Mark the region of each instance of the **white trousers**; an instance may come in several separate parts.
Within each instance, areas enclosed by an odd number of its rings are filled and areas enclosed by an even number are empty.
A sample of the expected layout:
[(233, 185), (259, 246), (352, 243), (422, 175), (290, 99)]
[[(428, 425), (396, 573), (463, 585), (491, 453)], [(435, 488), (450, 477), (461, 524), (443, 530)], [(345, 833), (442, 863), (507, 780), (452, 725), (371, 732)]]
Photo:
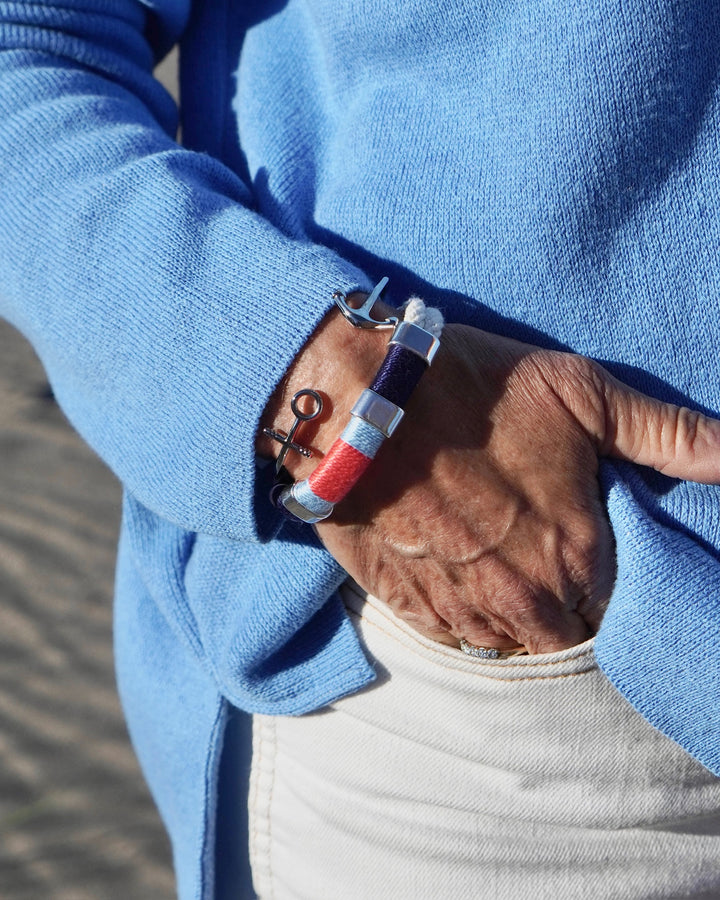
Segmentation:
[(255, 888), (260, 898), (326, 900), (481, 897), (531, 898), (720, 898), (720, 781), (649, 725), (615, 692), (595, 664), (591, 642), (561, 653), (493, 661), (477, 660), (420, 636), (396, 619), (380, 602), (347, 587), (344, 599), (379, 676), (377, 684), (320, 712), (295, 718), (255, 717), (250, 795), (250, 848)]

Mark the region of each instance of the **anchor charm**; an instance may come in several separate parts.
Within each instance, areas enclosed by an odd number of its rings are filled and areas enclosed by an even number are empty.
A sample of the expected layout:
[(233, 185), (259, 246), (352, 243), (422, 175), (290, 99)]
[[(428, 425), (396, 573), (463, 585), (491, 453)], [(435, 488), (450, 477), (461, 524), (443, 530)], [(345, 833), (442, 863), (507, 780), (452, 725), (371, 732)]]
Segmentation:
[[(321, 395), (312, 389), (302, 389), (293, 396), (290, 404), (295, 420), (288, 433), (274, 431), (268, 428), (263, 428), (263, 433), (282, 444), (282, 448), (276, 462), (275, 471), (277, 475), (280, 471), (285, 458), (290, 450), (299, 453), (306, 458), (312, 457), (313, 452), (294, 441), (294, 436), (302, 423), (313, 420), (322, 413), (323, 403)], [(307, 412), (303, 412), (298, 405), (298, 401), (305, 397), (310, 397), (313, 401), (311, 409)]]
[(393, 328), (397, 325), (399, 320), (396, 316), (389, 316), (384, 319), (375, 319), (372, 315), (373, 306), (380, 296), (389, 281), (388, 277), (383, 277), (361, 305), (357, 308), (349, 306), (345, 293), (339, 290), (334, 291), (332, 298), (345, 318), (355, 327), (364, 328), (388, 329)]

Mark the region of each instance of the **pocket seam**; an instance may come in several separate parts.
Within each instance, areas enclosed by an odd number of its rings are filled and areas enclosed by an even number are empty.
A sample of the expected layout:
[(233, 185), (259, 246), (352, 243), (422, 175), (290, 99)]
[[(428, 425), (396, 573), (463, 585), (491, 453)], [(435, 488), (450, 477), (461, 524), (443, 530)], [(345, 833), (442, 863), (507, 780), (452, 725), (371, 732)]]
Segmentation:
[[(573, 677), (595, 671), (599, 668), (593, 652), (594, 639), (562, 652), (568, 655), (560, 659), (543, 660), (546, 654), (512, 657), (507, 659), (493, 660), (470, 659), (458, 649), (433, 641), (417, 632), (397, 617), (376, 598), (371, 595), (360, 594), (354, 585), (346, 583), (339, 589), (349, 615), (355, 622), (356, 629), (362, 635), (361, 621), (375, 628), (391, 639), (400, 640), (409, 651), (428, 660), (435, 665), (501, 681), (536, 680)], [(375, 614), (368, 616), (360, 610), (365, 606)], [(565, 670), (570, 665), (571, 671)], [(356, 608), (359, 602), (361, 609)]]

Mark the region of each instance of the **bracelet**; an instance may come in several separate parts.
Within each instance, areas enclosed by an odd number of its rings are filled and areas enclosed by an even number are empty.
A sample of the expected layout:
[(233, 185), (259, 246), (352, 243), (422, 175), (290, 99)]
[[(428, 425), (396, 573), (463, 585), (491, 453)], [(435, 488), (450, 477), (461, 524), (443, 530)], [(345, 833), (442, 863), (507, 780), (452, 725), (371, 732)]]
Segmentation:
[[(276, 481), (270, 493), (271, 503), (296, 520), (311, 524), (329, 517), (335, 505), (349, 493), (369, 466), (386, 438), (392, 435), (402, 418), (405, 406), (424, 372), (432, 362), (439, 347), (439, 338), (444, 322), (439, 310), (429, 308), (418, 298), (413, 298), (406, 304), (402, 320), (393, 315), (380, 320), (372, 318), (372, 308), (389, 280), (383, 277), (359, 309), (350, 307), (343, 292), (336, 291), (332, 297), (345, 317), (355, 328), (393, 329), (386, 356), (370, 387), (362, 392), (352, 409), (350, 421), (311, 475), (300, 482), (293, 482), (283, 465), (284, 458), (290, 450), (310, 456), (310, 451), (295, 442), (294, 437), (302, 423), (314, 419), (322, 410), (322, 399), (316, 391), (307, 388), (296, 393), (290, 404), (296, 420), (287, 434), (264, 428), (263, 432), (284, 445), (276, 462)], [(305, 412), (300, 409), (299, 402), (304, 396), (312, 400), (312, 408)]]

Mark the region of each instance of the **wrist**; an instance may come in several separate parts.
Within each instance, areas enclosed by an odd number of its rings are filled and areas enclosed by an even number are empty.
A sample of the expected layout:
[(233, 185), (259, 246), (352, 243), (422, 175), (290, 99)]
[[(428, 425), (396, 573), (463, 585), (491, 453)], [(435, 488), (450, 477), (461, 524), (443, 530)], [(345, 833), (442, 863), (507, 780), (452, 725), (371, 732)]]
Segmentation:
[[(330, 410), (325, 409), (325, 400), (317, 388), (303, 388), (294, 393), (289, 405), (295, 420), (287, 432), (264, 427), (262, 433), (283, 445), (276, 460), (276, 481), (270, 492), (270, 502), (293, 519), (315, 524), (331, 515), (335, 506), (351, 492), (387, 439), (392, 436), (404, 414), (404, 410), (424, 372), (431, 364), (439, 347), (439, 338), (444, 322), (438, 309), (428, 309), (419, 297), (410, 298), (402, 314), (393, 312), (376, 317), (374, 307), (388, 280), (383, 277), (370, 295), (349, 298), (340, 291), (332, 295), (342, 315), (354, 328), (366, 332), (391, 331), (386, 350), (370, 384), (362, 387), (352, 407), (348, 403), (355, 395), (357, 376), (362, 373), (361, 384), (366, 385), (367, 367), (375, 355), (360, 351), (356, 342), (348, 343), (332, 316), (326, 320), (294, 365), (280, 393), (280, 399), (303, 375), (312, 374), (340, 388)], [(321, 459), (308, 476), (300, 478), (306, 467), (300, 462), (290, 470), (284, 464), (289, 451), (306, 458), (313, 454), (294, 439), (298, 429), (312, 421), (315, 425), (315, 439), (328, 434), (321, 428), (331, 412), (337, 420), (345, 410), (347, 423), (323, 456), (328, 440), (320, 440)], [(318, 352), (318, 344), (340, 352), (340, 358), (328, 364)], [(309, 441), (314, 436), (309, 434), (302, 440)], [(350, 305), (359, 298), (359, 305)]]
[[(387, 334), (370, 329), (361, 332), (350, 327), (336, 307), (329, 311), (296, 358), (270, 399), (262, 419), (262, 425), (276, 431), (288, 432), (294, 417), (289, 404), (298, 391), (309, 388), (319, 393), (323, 400), (323, 411), (314, 419), (304, 423), (298, 437), (299, 443), (313, 454), (309, 459), (297, 453), (288, 453), (283, 464), (294, 480), (304, 479), (313, 471), (342, 429), (360, 392), (369, 385), (382, 362), (387, 348)], [(261, 430), (256, 441), (256, 451), (263, 457), (275, 459), (278, 455), (278, 444)], [(367, 295), (358, 293), (349, 297), (347, 301), (360, 303)], [(300, 403), (302, 410), (304, 401), (310, 406), (310, 397)]]

